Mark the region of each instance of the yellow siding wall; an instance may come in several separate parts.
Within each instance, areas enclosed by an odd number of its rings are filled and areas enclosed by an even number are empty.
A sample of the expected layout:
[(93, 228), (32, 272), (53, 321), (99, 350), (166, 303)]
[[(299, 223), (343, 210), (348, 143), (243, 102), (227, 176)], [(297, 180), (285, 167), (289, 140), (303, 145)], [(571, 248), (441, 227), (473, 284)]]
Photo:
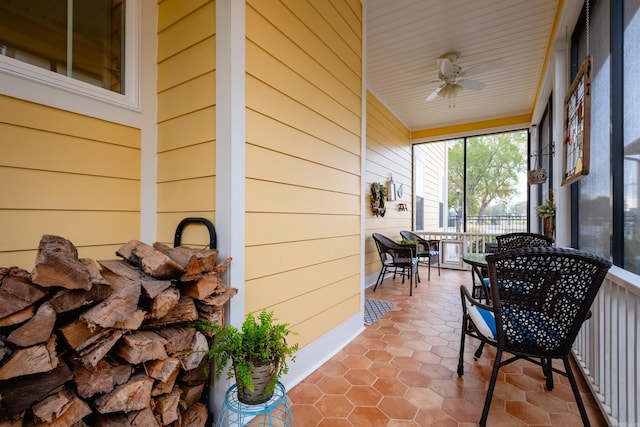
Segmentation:
[[(395, 240), (400, 238), (399, 232), (403, 230), (412, 230), (413, 197), (412, 192), (412, 155), (409, 129), (392, 114), (371, 92), (367, 92), (367, 115), (366, 138), (367, 153), (366, 172), (366, 187), (365, 214), (366, 218), (365, 247), (365, 272), (367, 276), (378, 273), (381, 266), (379, 257), (373, 240), (371, 236), (375, 231)], [(371, 184), (375, 182), (386, 184), (392, 176), (396, 186), (403, 185), (403, 197), (395, 201), (385, 201), (386, 212), (384, 217), (376, 217), (370, 207)], [(408, 211), (399, 211), (399, 203), (406, 203)]]
[[(158, 185), (158, 218), (157, 241), (172, 244), (176, 226), (184, 217), (193, 216), (205, 217), (213, 221), (215, 213), (215, 102), (216, 98), (215, 87), (215, 2), (204, 0), (164, 0), (158, 4), (158, 139), (157, 147), (158, 159), (157, 181)], [(193, 229), (189, 226), (182, 237), (182, 244), (203, 245), (208, 243), (208, 235), (203, 227)]]
[(99, 259), (114, 258), (115, 251), (124, 243), (140, 235), (140, 131), (136, 129), (0, 95), (0, 222), (0, 267), (16, 265), (28, 270), (32, 269), (40, 238), (45, 234), (55, 234), (70, 240), (78, 248), (80, 257)]
[(245, 311), (251, 312), (265, 308), (275, 310), (278, 318), (289, 323), (299, 333), (298, 342), (303, 346), (357, 313), (360, 307), (360, 229), (361, 157), (362, 13), (360, 0), (268, 0), (249, 0), (247, 4), (247, 74), (246, 78), (247, 108), (246, 258)]

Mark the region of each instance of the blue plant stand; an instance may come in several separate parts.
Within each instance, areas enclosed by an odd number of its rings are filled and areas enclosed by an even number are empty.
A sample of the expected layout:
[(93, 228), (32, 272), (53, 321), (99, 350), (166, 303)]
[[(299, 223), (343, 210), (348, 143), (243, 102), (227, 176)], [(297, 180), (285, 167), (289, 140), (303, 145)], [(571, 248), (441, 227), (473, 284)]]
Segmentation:
[(225, 392), (225, 399), (216, 423), (216, 427), (243, 426), (251, 420), (251, 426), (279, 426), (277, 427), (293, 426), (291, 411), (284, 386), (279, 382), (275, 386), (274, 394), (270, 400), (262, 404), (252, 405), (248, 405), (239, 401), (237, 395), (237, 384), (232, 386)]

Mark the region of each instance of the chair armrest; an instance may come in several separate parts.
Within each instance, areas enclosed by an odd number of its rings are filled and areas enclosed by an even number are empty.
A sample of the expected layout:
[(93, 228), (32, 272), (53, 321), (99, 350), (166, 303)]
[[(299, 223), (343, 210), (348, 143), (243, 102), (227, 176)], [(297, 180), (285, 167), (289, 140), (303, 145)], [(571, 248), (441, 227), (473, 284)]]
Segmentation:
[(466, 302), (472, 305), (477, 306), (486, 310), (493, 312), (495, 307), (484, 304), (473, 298), (469, 291), (465, 285), (461, 285), (460, 288), (461, 298), (464, 312), (466, 312)]

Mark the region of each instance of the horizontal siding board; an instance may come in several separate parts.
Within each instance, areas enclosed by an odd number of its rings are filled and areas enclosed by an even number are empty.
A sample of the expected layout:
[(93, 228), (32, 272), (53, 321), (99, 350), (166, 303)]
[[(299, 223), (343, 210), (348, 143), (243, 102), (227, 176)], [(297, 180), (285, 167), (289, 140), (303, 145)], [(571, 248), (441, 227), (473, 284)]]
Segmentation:
[[(334, 26), (337, 24), (334, 20), (328, 20), (327, 17), (322, 15), (321, 11), (328, 12), (320, 5), (316, 4), (316, 8), (311, 4), (314, 2), (295, 0), (282, 0), (286, 7), (290, 9), (297, 19), (304, 23), (323, 44), (343, 63), (347, 65), (354, 74), (360, 75), (361, 69), (361, 57), (360, 46), (349, 46), (344, 38), (344, 34), (338, 32)], [(351, 29), (347, 26), (343, 26), (347, 33), (351, 33)], [(325, 5), (330, 6), (325, 0)]]
[(275, 152), (248, 144), (246, 152), (247, 177), (262, 180), (292, 184), (305, 187), (328, 190), (350, 194), (360, 194), (360, 177), (310, 162), (291, 157), (283, 153)]
[(3, 225), (0, 229), (0, 252), (11, 251), (37, 250), (40, 241), (43, 235), (48, 234), (59, 235), (71, 241), (74, 245), (81, 246), (122, 245), (130, 240), (139, 238), (140, 232), (140, 212), (83, 211), (29, 210), (15, 210), (0, 210), (0, 221)]
[(326, 93), (296, 73), (263, 50), (250, 43), (247, 46), (247, 72), (261, 81), (266, 82), (272, 87), (280, 92), (342, 127), (356, 134), (359, 132), (361, 121), (360, 110), (353, 112), (334, 100)]
[[(290, 214), (276, 213), (248, 213), (246, 217), (246, 246), (273, 244), (348, 236), (352, 236), (358, 232), (360, 218), (356, 216), (333, 215)], [(284, 228), (278, 227), (279, 224), (287, 224)]]
[(313, 161), (349, 173), (359, 175), (361, 167), (359, 155), (343, 149), (328, 142), (272, 119), (254, 111), (247, 110), (247, 131), (246, 138), (249, 143), (280, 152), (285, 152), (298, 158)]
[(165, 60), (158, 64), (158, 80), (157, 87), (159, 92), (166, 90), (181, 83), (195, 78), (215, 70), (216, 47), (215, 42), (215, 37), (210, 37), (193, 46)]
[(183, 212), (187, 210), (192, 211), (211, 211), (215, 209), (215, 177), (200, 178), (162, 183), (158, 183), (158, 212)]
[(175, 117), (212, 106), (215, 102), (216, 93), (215, 88), (215, 73), (211, 72), (179, 85), (158, 94), (158, 121), (161, 122), (169, 119)]
[[(283, 295), (290, 299), (307, 294), (311, 294), (317, 290), (345, 280), (356, 280), (358, 276), (353, 274), (359, 269), (359, 254), (354, 256), (333, 260), (323, 264), (310, 265), (305, 267), (247, 281), (245, 291), (247, 295), (251, 295), (251, 300), (265, 307), (273, 306), (281, 300)], [(260, 308), (256, 306), (250, 306), (246, 309), (251, 312)], [(296, 286), (290, 286), (293, 282)]]
[(22, 100), (0, 95), (0, 123), (5, 123), (26, 128), (38, 129), (47, 132), (92, 140), (139, 149), (141, 144), (140, 130), (130, 127), (61, 110)]
[(106, 176), (138, 180), (140, 176), (140, 150), (126, 146), (109, 144), (92, 140), (88, 140), (73, 136), (51, 133), (36, 129), (15, 126), (0, 123), (0, 153), (0, 166), (28, 169), (34, 169), (100, 176)]
[(249, 76), (246, 81), (247, 89), (247, 108), (261, 112), (268, 112), (269, 117), (326, 141), (330, 141), (335, 145), (354, 154), (360, 154), (360, 129), (348, 130), (328, 120), (312, 110), (259, 81)]
[[(341, 3), (337, 5), (330, 1), (324, 0), (311, 0), (312, 5), (335, 30), (336, 36), (342, 40), (351, 51), (348, 56), (357, 55), (357, 59), (361, 60), (362, 56), (362, 48), (361, 27), (359, 24), (356, 28), (352, 27), (350, 20), (353, 16), (352, 11), (345, 9), (345, 3)], [(358, 68), (361, 66), (357, 62), (354, 67)], [(343, 15), (344, 12), (347, 16)]]
[(327, 68), (325, 64), (318, 62), (313, 54), (304, 50), (293, 40), (277, 29), (273, 28), (264, 18), (249, 9), (248, 14), (251, 23), (247, 28), (247, 37), (250, 41), (249, 45), (254, 44), (270, 54), (280, 62), (284, 64), (294, 72), (315, 86), (322, 89), (326, 94), (350, 110), (361, 115), (361, 101), (360, 88), (346, 86), (346, 82), (342, 81)]
[(193, 112), (164, 121), (158, 124), (158, 130), (157, 149), (159, 153), (205, 142), (214, 141), (216, 133), (216, 123), (215, 119), (216, 111), (215, 107), (208, 107)]
[(246, 212), (310, 213), (330, 215), (336, 214), (347, 215), (360, 215), (360, 194), (348, 194), (302, 187), (295, 185), (248, 179), (246, 183)]
[(216, 160), (215, 146), (214, 142), (210, 142), (182, 148), (158, 154), (158, 182), (164, 182), (212, 176), (215, 174), (215, 164)]
[(158, 35), (158, 61), (160, 62), (214, 35), (215, 33), (215, 2), (210, 2), (199, 9), (172, 24), (172, 25), (163, 29)]
[[(308, 310), (306, 319), (299, 323), (293, 323), (291, 329), (297, 332), (296, 338), (300, 347), (304, 347), (321, 334), (338, 326), (345, 321), (359, 312), (360, 306), (360, 296), (356, 295), (344, 300), (328, 306), (322, 310)], [(286, 312), (283, 308), (282, 313)]]
[(187, 1), (181, 0), (163, 0), (158, 2), (158, 27), (159, 31), (163, 30), (189, 15), (189, 14), (193, 13), (211, 1), (212, 0), (191, 0)]
[(330, 72), (350, 90), (356, 94), (360, 92), (362, 78), (361, 73), (361, 68), (352, 69), (340, 58), (331, 49), (324, 41), (315, 34), (289, 10), (278, 2), (266, 2), (258, 0), (248, 2), (247, 13), (247, 29), (254, 23), (252, 14), (254, 10), (264, 17), (273, 27), (278, 29), (297, 44), (320, 64), (324, 65)]
[(129, 180), (33, 170), (28, 170), (0, 167), (0, 209), (80, 210), (138, 211), (140, 207), (140, 180)]
[(246, 258), (252, 262), (247, 262), (245, 280), (249, 280), (311, 265), (325, 263), (329, 261), (341, 258), (354, 256), (360, 252), (360, 235), (311, 241), (307, 241), (255, 246), (246, 247)]
[(351, 28), (357, 38), (362, 39), (362, 4), (360, 0), (343, 1), (341, 0), (330, 0), (330, 2), (338, 11)]

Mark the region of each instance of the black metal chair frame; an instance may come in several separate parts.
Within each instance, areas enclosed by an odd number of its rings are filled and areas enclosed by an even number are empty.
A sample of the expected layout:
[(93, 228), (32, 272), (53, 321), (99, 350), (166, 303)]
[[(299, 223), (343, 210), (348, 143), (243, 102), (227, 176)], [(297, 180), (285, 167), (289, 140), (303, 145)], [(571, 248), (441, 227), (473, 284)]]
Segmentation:
[(501, 251), (526, 247), (548, 247), (553, 245), (554, 240), (538, 233), (520, 232), (516, 232), (512, 233), (504, 234), (496, 236), (497, 247), (497, 251)]
[[(499, 369), (520, 358), (541, 366), (546, 379), (547, 390), (553, 390), (553, 372), (568, 377), (584, 426), (590, 425), (569, 360), (572, 346), (584, 321), (590, 317), (590, 308), (611, 265), (610, 261), (578, 250), (549, 247), (532, 247), (512, 250), (487, 255), (488, 268), (492, 295), (491, 306), (474, 300), (464, 285), (460, 287), (463, 313), (461, 341), (457, 374), (461, 377), (464, 373), (464, 356), (465, 336), (473, 337), (496, 348), (496, 353), (489, 385), (479, 426), (485, 427)], [(495, 320), (496, 335), (495, 340), (483, 335), (470, 316), (468, 307), (475, 306), (492, 313)], [(552, 359), (562, 359), (564, 367), (563, 371), (552, 366)], [(512, 357), (502, 360), (503, 353), (509, 353)], [(474, 355), (476, 359), (480, 356), (480, 347)]]
[[(387, 237), (379, 233), (373, 233), (372, 235), (378, 251), (382, 265), (380, 272), (373, 290), (375, 291), (377, 287), (384, 279), (385, 274), (389, 273), (393, 268), (394, 279), (399, 270), (402, 275), (402, 280), (404, 284), (405, 275), (409, 275), (409, 284), (410, 296), (412, 296), (413, 287), (416, 287), (420, 280), (418, 273), (418, 259), (416, 256), (416, 251), (415, 246), (405, 245), (400, 245)], [(415, 277), (415, 286), (414, 283), (414, 275)]]
[(418, 242), (416, 254), (420, 264), (428, 266), (428, 280), (430, 280), (430, 273), (431, 267), (434, 263), (437, 263), (438, 269), (438, 274), (440, 277), (440, 251), (439, 249), (440, 241), (435, 239), (425, 239), (415, 233), (408, 231), (401, 231), (400, 234), (404, 239), (417, 241)]

